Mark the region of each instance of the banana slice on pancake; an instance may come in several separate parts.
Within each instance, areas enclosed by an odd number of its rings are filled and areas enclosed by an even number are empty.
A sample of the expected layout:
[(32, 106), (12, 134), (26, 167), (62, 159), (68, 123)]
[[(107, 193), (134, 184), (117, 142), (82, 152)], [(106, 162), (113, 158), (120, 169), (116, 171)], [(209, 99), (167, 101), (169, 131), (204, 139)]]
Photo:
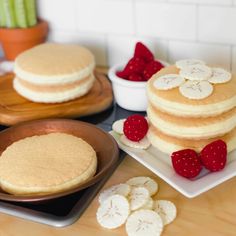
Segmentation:
[(168, 74), (159, 77), (155, 79), (154, 84), (153, 82), (154, 87), (160, 90), (169, 90), (174, 88), (177, 87), (183, 83), (184, 83), (185, 79), (181, 76), (177, 74)]
[(186, 66), (180, 70), (179, 74), (186, 79), (191, 80), (198, 80), (200, 81), (209, 79), (212, 75), (212, 71), (211, 68), (205, 65), (201, 65), (197, 64), (197, 65)]
[(179, 89), (180, 93), (185, 97), (189, 98), (190, 99), (194, 99), (198, 100), (203, 99), (211, 95), (213, 91), (213, 86), (207, 81), (199, 81), (195, 80), (193, 81), (189, 80), (180, 86)]
[(195, 59), (185, 59), (183, 60), (179, 60), (175, 62), (177, 63), (175, 63), (177, 68), (181, 69), (187, 66), (198, 65), (205, 65), (205, 62), (201, 60)]
[(225, 83), (231, 80), (232, 76), (230, 72), (227, 71), (222, 68), (212, 68), (212, 76), (207, 80), (211, 83), (216, 84), (221, 83)]

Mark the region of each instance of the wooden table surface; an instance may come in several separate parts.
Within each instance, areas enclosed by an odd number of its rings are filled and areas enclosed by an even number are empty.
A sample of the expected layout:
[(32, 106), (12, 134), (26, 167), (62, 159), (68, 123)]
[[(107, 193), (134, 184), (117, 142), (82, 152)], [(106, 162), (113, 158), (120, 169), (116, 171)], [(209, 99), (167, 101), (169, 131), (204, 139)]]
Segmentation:
[[(118, 183), (126, 181), (130, 177), (141, 175), (146, 175), (154, 178), (159, 184), (159, 192), (155, 196), (156, 199), (167, 199), (172, 201), (176, 204), (178, 212), (176, 220), (165, 228), (162, 235), (165, 236), (206, 236), (236, 236), (236, 177), (195, 198), (189, 199), (179, 193), (151, 172), (129, 156), (127, 156), (113, 174), (104, 187), (105, 188)], [(60, 236), (64, 235), (69, 236), (109, 236), (117, 236), (126, 235), (124, 226), (114, 230), (106, 230), (99, 226), (96, 220), (96, 210), (98, 206), (97, 196), (80, 219), (70, 226), (62, 228), (56, 228), (24, 220), (16, 217), (0, 214), (0, 236), (26, 236), (30, 235), (39, 236)]]

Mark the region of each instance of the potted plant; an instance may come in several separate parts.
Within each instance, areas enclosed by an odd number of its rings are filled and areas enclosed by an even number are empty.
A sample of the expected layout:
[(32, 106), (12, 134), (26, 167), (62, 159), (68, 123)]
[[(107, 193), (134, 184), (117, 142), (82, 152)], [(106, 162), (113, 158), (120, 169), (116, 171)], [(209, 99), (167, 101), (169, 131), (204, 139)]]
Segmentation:
[(48, 25), (46, 21), (37, 18), (36, 13), (36, 4), (35, 0), (0, 0), (0, 40), (5, 56), (6, 60), (14, 60), (18, 54), (36, 45), (44, 42), (46, 38), (48, 30)]

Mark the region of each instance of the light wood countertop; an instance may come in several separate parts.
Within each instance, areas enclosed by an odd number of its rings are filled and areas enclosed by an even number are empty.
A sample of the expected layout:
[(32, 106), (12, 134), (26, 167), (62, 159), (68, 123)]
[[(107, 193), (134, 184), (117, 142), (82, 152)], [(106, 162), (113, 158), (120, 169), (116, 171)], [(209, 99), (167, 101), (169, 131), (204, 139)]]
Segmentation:
[[(176, 220), (164, 228), (163, 236), (197, 236), (201, 235), (214, 236), (236, 236), (236, 177), (195, 198), (189, 199), (183, 196), (132, 158), (127, 156), (120, 165), (108, 181), (104, 187), (105, 188), (118, 183), (126, 181), (130, 177), (141, 175), (147, 175), (153, 177), (159, 184), (159, 192), (155, 196), (156, 199), (167, 199), (172, 201), (177, 205), (178, 213)], [(0, 236), (26, 236), (30, 235), (39, 236), (60, 236), (64, 235), (69, 236), (109, 236), (113, 235), (116, 236), (126, 235), (125, 230), (123, 226), (115, 230), (106, 230), (99, 226), (96, 220), (96, 210), (98, 206), (97, 196), (79, 220), (70, 226), (62, 228), (56, 228), (24, 220), (16, 217), (0, 214)]]

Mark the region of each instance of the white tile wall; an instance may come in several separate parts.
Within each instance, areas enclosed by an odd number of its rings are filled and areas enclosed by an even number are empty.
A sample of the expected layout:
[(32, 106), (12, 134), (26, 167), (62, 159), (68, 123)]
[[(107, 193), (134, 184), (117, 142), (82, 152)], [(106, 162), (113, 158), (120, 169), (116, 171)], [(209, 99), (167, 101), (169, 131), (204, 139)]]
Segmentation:
[(232, 5), (232, 0), (169, 0), (169, 2), (176, 3), (181, 3), (196, 4), (211, 5)]
[(104, 33), (117, 33), (130, 34), (134, 33), (133, 11), (133, 7), (132, 0), (77, 0), (76, 2), (77, 16), (76, 14), (77, 25), (79, 30), (83, 30)]
[(76, 15), (75, 4), (76, 0), (68, 0), (70, 1), (62, 0), (42, 0), (38, 1), (38, 12), (41, 18), (42, 18), (46, 20), (50, 23), (50, 28), (54, 30), (54, 29), (63, 30), (76, 30)]
[(230, 69), (231, 61), (231, 50), (230, 46), (208, 44), (202, 43), (177, 42), (174, 42), (170, 41), (169, 44), (169, 61), (174, 63), (175, 61), (179, 59), (190, 58), (194, 58), (201, 59), (215, 66), (221, 66), (227, 69)]
[(82, 32), (78, 31), (52, 31), (49, 35), (49, 41), (63, 43), (78, 43), (90, 49), (95, 56), (96, 61), (98, 65), (103, 65), (103, 66), (107, 65), (107, 59), (106, 40), (105, 35), (99, 34)]
[(133, 52), (135, 42), (140, 40), (147, 44), (154, 53), (157, 58), (168, 60), (172, 62), (181, 58), (185, 58), (194, 57), (206, 60), (209, 64), (218, 64), (232, 70), (236, 73), (236, 0), (38, 0), (39, 15), (50, 23), (50, 35), (49, 39), (52, 41), (68, 43), (72, 42), (82, 44), (90, 48), (95, 55), (97, 63), (101, 65), (112, 65), (119, 62), (128, 60)]
[(230, 44), (236, 44), (236, 27), (232, 24), (235, 24), (232, 22), (236, 22), (236, 8), (234, 7), (210, 7), (200, 6), (199, 9), (199, 25), (198, 23), (199, 40), (204, 41), (210, 42), (214, 42)]
[(151, 2), (143, 0), (144, 1), (137, 1), (135, 5), (136, 17), (136, 25), (137, 33), (141, 35), (154, 36), (162, 38), (181, 39), (187, 39), (192, 40), (196, 39), (196, 6), (192, 5), (184, 5), (172, 4), (156, 2)]

